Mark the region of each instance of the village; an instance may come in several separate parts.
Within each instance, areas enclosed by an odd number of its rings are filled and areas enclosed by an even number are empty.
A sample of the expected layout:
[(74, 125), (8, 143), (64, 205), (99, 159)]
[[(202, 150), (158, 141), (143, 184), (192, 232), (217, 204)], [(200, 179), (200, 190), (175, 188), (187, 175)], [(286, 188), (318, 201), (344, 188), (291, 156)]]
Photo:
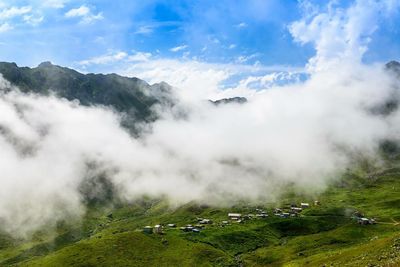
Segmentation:
[[(212, 220), (207, 218), (196, 218), (195, 224), (187, 224), (178, 228), (183, 232), (187, 232), (200, 233), (208, 225), (212, 225), (222, 227), (226, 227), (233, 224), (240, 224), (250, 220), (259, 219), (267, 219), (270, 215), (264, 210), (259, 208), (255, 208), (255, 213), (250, 213), (246, 214), (236, 213), (232, 212), (227, 214), (227, 220), (223, 220), (216, 223)], [(301, 216), (302, 211), (311, 207), (309, 203), (305, 202), (301, 202), (300, 205), (293, 203), (284, 208), (276, 208), (272, 210), (271, 215), (280, 218), (292, 218)], [(174, 223), (169, 223), (165, 224), (159, 224), (152, 226), (148, 225), (143, 227), (142, 231), (146, 234), (163, 234), (165, 229), (177, 229), (177, 225)], [(376, 224), (376, 220), (373, 218), (366, 218), (362, 213), (355, 211), (351, 217), (352, 219), (360, 225), (369, 225)], [(322, 204), (317, 200), (314, 201), (314, 206), (319, 206)]]

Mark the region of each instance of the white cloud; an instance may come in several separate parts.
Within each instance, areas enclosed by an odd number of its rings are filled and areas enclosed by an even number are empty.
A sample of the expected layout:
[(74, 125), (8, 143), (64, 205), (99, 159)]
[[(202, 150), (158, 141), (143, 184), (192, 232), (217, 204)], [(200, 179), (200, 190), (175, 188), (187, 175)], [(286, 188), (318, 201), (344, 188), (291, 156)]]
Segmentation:
[(44, 16), (39, 16), (35, 17), (34, 15), (26, 15), (23, 17), (23, 21), (33, 26), (35, 26), (39, 24), (44, 20)]
[(255, 76), (252, 75), (244, 77), (243, 79), (239, 81), (235, 91), (242, 90), (247, 90), (251, 89), (258, 90), (262, 90), (278, 86), (279, 85), (284, 85), (290, 83), (295, 84), (293, 83), (298, 83), (302, 81), (306, 78), (306, 73), (303, 71), (274, 71), (276, 72), (271, 72), (267, 74)]
[(236, 48), (237, 45), (235, 44), (231, 44), (227, 47), (230, 49), (232, 49)]
[[(250, 65), (237, 62), (229, 64), (216, 64), (199, 61), (196, 59), (189, 59), (187, 53), (180, 59), (161, 58), (156, 54), (155, 56), (148, 52), (143, 52), (137, 51), (132, 54), (122, 51), (118, 51), (95, 57), (78, 62), (79, 65), (85, 67), (92, 65), (105, 65), (107, 69), (125, 76), (134, 76), (145, 80), (150, 83), (155, 83), (166, 82), (175, 87), (180, 88), (179, 92), (183, 98), (204, 99), (214, 99), (237, 96), (250, 96), (255, 94), (254, 88), (259, 89), (269, 88), (276, 82), (282, 84), (286, 82), (296, 82), (296, 76), (304, 72), (304, 68), (295, 68), (288, 66), (281, 66), (277, 65), (269, 66), (264, 66), (260, 64), (256, 64)], [(274, 82), (267, 82), (265, 76), (277, 73)], [(251, 77), (255, 80), (247, 81), (245, 80)], [(253, 59), (257, 54), (248, 56)], [(229, 84), (225, 83), (229, 79)]]
[(147, 61), (151, 58), (152, 54), (151, 53), (141, 52), (136, 52), (135, 54), (131, 55), (128, 57), (128, 61), (136, 62)]
[(309, 62), (310, 70), (322, 67), (327, 67), (330, 63), (335, 64), (334, 62), (339, 60), (360, 61), (366, 51), (372, 35), (377, 28), (379, 20), (384, 17), (386, 12), (392, 12), (399, 9), (400, 1), (374, 1), (370, 0), (364, 1), (357, 0), (346, 9), (336, 7), (335, 1), (331, 1), (324, 12), (317, 12), (318, 8), (314, 6), (309, 2), (303, 3), (305, 10), (303, 18), (293, 23), (288, 28), (296, 41), (302, 44), (311, 43), (315, 46), (316, 54)]
[(248, 25), (244, 22), (242, 22), (236, 25), (235, 26), (235, 27), (240, 28), (246, 28)]
[(13, 25), (12, 27), (9, 23), (2, 23), (4, 24), (0, 24), (0, 33), (6, 32), (13, 29)]
[(174, 47), (169, 50), (172, 52), (177, 52), (183, 50), (184, 50), (189, 47), (186, 45), (182, 45), (180, 46)]
[(210, 41), (215, 44), (220, 44), (221, 43), (219, 39), (214, 37), (209, 38)]
[(44, 16), (42, 14), (41, 6), (34, 10), (33, 6), (23, 6), (21, 7), (13, 6), (10, 7), (3, 8), (0, 12), (0, 20), (6, 22), (2, 25), (4, 25), (4, 29), (9, 29), (11, 25), (19, 26), (23, 24), (28, 24), (34, 26), (38, 25), (44, 20)]
[(60, 9), (65, 7), (65, 4), (70, 0), (43, 0), (45, 1), (41, 1), (41, 5), (46, 8), (51, 8)]
[(86, 6), (82, 5), (82, 6), (78, 8), (72, 9), (65, 13), (65, 16), (68, 17), (82, 17), (87, 15), (90, 14), (90, 9)]
[(102, 20), (103, 18), (102, 12), (96, 13), (98, 14), (93, 14), (89, 7), (85, 6), (87, 5), (83, 5), (78, 8), (72, 9), (65, 13), (65, 17), (68, 18), (81, 18), (81, 19), (80, 23), (85, 24), (89, 24), (97, 20)]
[(259, 56), (259, 54), (251, 54), (253, 55), (245, 56), (239, 56), (236, 60), (236, 62), (240, 63), (244, 63), (249, 61), (250, 60), (255, 58)]
[(128, 66), (119, 72), (124, 75), (139, 77), (151, 83), (156, 83), (164, 81), (180, 89), (179, 92), (183, 98), (189, 98), (198, 99), (200, 98), (207, 99), (207, 97), (215, 97), (215, 95), (218, 91), (219, 85), (222, 81), (229, 77), (230, 71), (225, 68), (220, 68), (215, 65), (194, 61), (167, 59), (154, 59), (149, 61), (137, 63), (138, 64), (126, 65)]
[(134, 33), (137, 34), (142, 34), (147, 35), (145, 34), (150, 34), (154, 31), (154, 27), (149, 25), (144, 25), (146, 26), (142, 26), (137, 29)]
[(124, 63), (128, 64), (136, 62), (144, 62), (149, 61), (152, 56), (152, 54), (147, 52), (136, 52), (132, 54), (128, 54), (127, 52), (122, 51), (118, 51), (116, 52), (110, 52), (104, 55), (97, 56), (89, 59), (83, 60), (78, 62), (78, 64), (82, 66), (97, 65), (103, 65), (119, 63)]
[(16, 17), (21, 16), (25, 14), (29, 13), (32, 11), (32, 7), (30, 6), (16, 7), (12, 6), (14, 7), (7, 8), (0, 11), (0, 20), (4, 20), (9, 19)]
[(149, 23), (151, 24), (143, 25), (139, 25), (135, 31), (134, 30), (134, 34), (137, 34), (148, 35), (152, 33), (157, 29), (163, 27), (176, 27), (181, 24), (181, 22), (175, 21), (156, 21), (154, 22)]
[[(194, 60), (157, 58), (152, 58), (145, 61), (133, 63), (128, 63), (115, 72), (128, 76), (133, 76), (138, 77), (152, 83), (158, 83), (164, 81), (180, 89), (178, 91), (182, 98), (187, 99), (215, 99), (236, 96), (249, 96), (254, 95), (255, 91), (251, 88), (239, 87), (241, 80), (247, 77), (262, 73), (286, 72), (300, 72), (303, 70), (284, 66), (260, 66), (236, 64), (214, 64)], [(234, 79), (238, 82), (229, 85), (229, 90), (226, 89), (225, 82), (228, 79)]]
[(120, 52), (113, 53), (100, 56), (91, 58), (92, 59), (83, 60), (77, 63), (83, 66), (93, 65), (94, 64), (98, 64), (102, 65), (103, 64), (108, 64), (120, 61), (123, 59), (124, 59), (129, 55), (125, 52)]

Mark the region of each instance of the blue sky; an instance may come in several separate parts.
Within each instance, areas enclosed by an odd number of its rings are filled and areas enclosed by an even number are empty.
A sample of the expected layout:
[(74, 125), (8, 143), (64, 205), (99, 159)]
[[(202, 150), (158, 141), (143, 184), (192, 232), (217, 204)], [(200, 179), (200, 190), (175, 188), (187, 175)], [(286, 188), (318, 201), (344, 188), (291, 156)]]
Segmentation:
[[(2, 46), (1, 59), (31, 65), (47, 59), (65, 64), (106, 53), (111, 50), (126, 51), (132, 50), (149, 52), (166, 57), (195, 57), (200, 60), (216, 62), (227, 62), (237, 60), (241, 56), (243, 61), (250, 57), (249, 62), (259, 61), (265, 64), (303, 64), (312, 54), (312, 47), (301, 47), (293, 42), (286, 25), (300, 16), (297, 0), (279, 1), (208, 1), (189, 1), (185, 0), (171, 1), (166, 0), (156, 1), (54, 1), (42, 4), (38, 1), (17, 1), (5, 4), (3, 9), (31, 7), (31, 12), (10, 18), (5, 22), (14, 27), (0, 35)], [(89, 9), (93, 19), (83, 23), (84, 16), (65, 16), (72, 9), (77, 9), (82, 7)], [(41, 21), (34, 25), (24, 22), (22, 18), (28, 14)], [(180, 47), (183, 49), (173, 52), (173, 47)]]
[[(345, 10), (358, 1), (236, 0), (205, 0), (201, 1), (185, 0), (164, 0), (128, 1), (116, 0), (112, 1), (50, 0), (14, 1), (0, 1), (0, 60), (15, 62), (20, 65), (34, 66), (43, 61), (49, 60), (57, 64), (73, 67), (86, 72), (109, 72), (127, 69), (119, 59), (126, 59), (133, 56), (160, 60), (193, 61), (206, 64), (235, 65), (258, 66), (257, 70), (251, 71), (269, 70), (273, 66), (283, 66), (294, 69), (304, 67), (308, 60), (316, 54), (315, 44), (312, 40), (302, 43), (295, 39), (289, 30), (290, 25), (294, 22), (334, 8), (338, 10)], [(365, 62), (383, 62), (393, 59), (400, 59), (400, 17), (397, 11), (378, 18), (373, 32), (368, 34), (368, 51), (362, 56)], [(397, 6), (394, 0), (382, 1), (391, 3), (391, 7)], [(364, 2), (383, 2), (381, 1), (365, 0)]]

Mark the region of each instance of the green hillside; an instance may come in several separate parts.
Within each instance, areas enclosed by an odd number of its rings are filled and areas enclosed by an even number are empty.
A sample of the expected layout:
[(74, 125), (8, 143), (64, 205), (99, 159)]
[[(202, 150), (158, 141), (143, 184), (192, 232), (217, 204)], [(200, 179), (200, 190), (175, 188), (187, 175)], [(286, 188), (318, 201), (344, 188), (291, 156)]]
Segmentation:
[[(289, 193), (278, 203), (265, 203), (257, 206), (239, 205), (227, 208), (212, 207), (190, 203), (175, 209), (169, 208), (166, 200), (142, 200), (135, 203), (118, 205), (114, 208), (91, 207), (82, 221), (73, 223), (60, 223), (56, 230), (44, 230), (36, 233), (31, 241), (16, 240), (3, 233), (0, 243), (0, 266), (7, 266), (325, 266), (399, 266), (400, 259), (400, 168), (391, 167), (369, 175), (351, 175), (345, 178), (348, 183), (338, 183), (319, 196), (310, 197)], [(312, 204), (317, 197), (321, 205), (313, 206), (302, 211), (298, 217), (281, 218), (273, 215), (273, 208), (278, 207), (284, 209), (293, 203), (308, 202)], [(265, 211), (270, 215), (266, 218), (253, 218), (240, 223), (229, 221), (229, 225), (221, 226), (222, 221), (227, 220), (228, 212), (238, 212), (244, 214), (257, 213), (256, 209)], [(189, 224), (196, 225), (198, 217), (211, 219), (213, 223), (205, 226), (199, 233), (182, 231), (178, 228)], [(164, 234), (147, 234), (142, 232), (142, 226), (160, 224), (164, 224)], [(372, 225), (360, 225), (353, 217), (355, 210), (369, 218), (375, 218), (377, 223)], [(177, 228), (168, 228), (167, 223), (175, 223)]]

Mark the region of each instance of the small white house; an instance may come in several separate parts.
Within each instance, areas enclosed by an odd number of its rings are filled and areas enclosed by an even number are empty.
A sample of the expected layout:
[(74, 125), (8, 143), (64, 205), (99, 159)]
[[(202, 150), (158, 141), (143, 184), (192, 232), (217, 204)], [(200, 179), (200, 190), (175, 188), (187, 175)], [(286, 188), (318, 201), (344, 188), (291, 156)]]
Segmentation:
[(274, 211), (275, 214), (279, 214), (283, 212), (282, 211), (280, 208), (275, 208)]
[(228, 213), (228, 217), (232, 220), (240, 220), (242, 216), (240, 213)]
[(160, 225), (155, 225), (153, 229), (154, 233), (161, 234), (162, 232), (162, 226)]
[(298, 213), (302, 211), (302, 208), (295, 207), (291, 207), (291, 210), (294, 212)]
[(306, 209), (304, 208), (309, 208), (310, 206), (310, 204), (308, 203), (301, 203), (301, 208)]
[(358, 218), (358, 223), (362, 225), (375, 224), (376, 224), (376, 223), (375, 219), (371, 219), (363, 217), (362, 218)]
[(187, 225), (186, 227), (183, 227), (183, 230), (181, 227), (182, 230), (186, 232), (190, 232), (194, 229), (196, 228), (191, 225)]
[(212, 224), (212, 221), (209, 219), (204, 219), (198, 222), (201, 224)]
[(143, 233), (150, 234), (154, 233), (153, 232), (153, 228), (150, 226), (145, 226), (143, 229)]

